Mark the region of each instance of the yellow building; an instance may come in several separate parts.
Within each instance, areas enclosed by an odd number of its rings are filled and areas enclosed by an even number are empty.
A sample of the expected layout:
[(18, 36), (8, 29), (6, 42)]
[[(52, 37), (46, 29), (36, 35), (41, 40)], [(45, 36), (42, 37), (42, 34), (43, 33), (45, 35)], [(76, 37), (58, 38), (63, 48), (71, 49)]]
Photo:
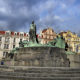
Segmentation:
[(77, 52), (75, 53), (80, 53), (79, 47), (78, 46), (80, 43), (80, 37), (77, 36), (77, 34), (70, 32), (72, 31), (68, 31), (66, 32), (62, 32), (58, 34), (64, 37), (63, 38), (65, 39), (65, 42), (67, 42), (69, 48), (67, 49), (70, 51)]
[(77, 46), (77, 53), (79, 53), (80, 55), (80, 44), (78, 45)]

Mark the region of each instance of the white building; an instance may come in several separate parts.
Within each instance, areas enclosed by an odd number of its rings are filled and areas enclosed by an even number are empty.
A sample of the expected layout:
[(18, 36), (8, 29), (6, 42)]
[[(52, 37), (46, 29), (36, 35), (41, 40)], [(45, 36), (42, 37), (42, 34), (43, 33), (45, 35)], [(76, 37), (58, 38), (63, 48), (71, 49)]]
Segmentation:
[(16, 47), (19, 47), (19, 43), (21, 39), (22, 41), (25, 40), (29, 40), (29, 36), (28, 33), (21, 32), (17, 32), (5, 31), (0, 31), (0, 59), (1, 59), (6, 55), (9, 53), (10, 53), (11, 50)]

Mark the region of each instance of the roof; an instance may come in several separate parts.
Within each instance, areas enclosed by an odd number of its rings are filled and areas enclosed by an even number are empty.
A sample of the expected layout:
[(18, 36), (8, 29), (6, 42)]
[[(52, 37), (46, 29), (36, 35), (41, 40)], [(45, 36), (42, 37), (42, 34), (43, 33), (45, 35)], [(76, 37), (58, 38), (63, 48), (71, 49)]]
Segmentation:
[(59, 34), (61, 35), (65, 33), (68, 33), (66, 32), (60, 32)]
[(14, 35), (14, 32), (11, 32), (11, 35)]
[[(20, 36), (18, 35), (22, 34), (22, 32), (17, 32), (9, 31), (9, 36), (10, 35), (13, 36), (17, 35), (15, 36)], [(0, 31), (0, 35), (6, 35), (6, 32), (8, 32), (8, 31)], [(24, 36), (28, 36), (28, 33), (23, 32), (23, 37)], [(15, 35), (15, 33), (16, 33), (16, 34)]]
[(44, 33), (48, 30), (46, 29), (45, 29), (41, 32)]
[(5, 31), (0, 31), (0, 34), (4, 35), (5, 33)]
[(43, 28), (42, 33), (44, 33), (48, 30), (50, 29), (51, 30), (54, 32), (55, 31), (51, 28), (46, 28), (48, 29), (44, 29)]

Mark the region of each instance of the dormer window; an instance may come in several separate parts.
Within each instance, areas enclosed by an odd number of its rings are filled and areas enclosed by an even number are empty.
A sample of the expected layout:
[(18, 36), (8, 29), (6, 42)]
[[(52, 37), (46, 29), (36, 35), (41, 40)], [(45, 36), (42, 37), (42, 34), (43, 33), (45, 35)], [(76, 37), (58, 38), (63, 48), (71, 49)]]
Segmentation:
[(9, 35), (9, 32), (6, 32), (6, 35)]
[(20, 36), (23, 36), (23, 34), (20, 34)]
[(15, 37), (17, 34), (18, 33), (15, 33)]
[(17, 34), (19, 37), (19, 32)]

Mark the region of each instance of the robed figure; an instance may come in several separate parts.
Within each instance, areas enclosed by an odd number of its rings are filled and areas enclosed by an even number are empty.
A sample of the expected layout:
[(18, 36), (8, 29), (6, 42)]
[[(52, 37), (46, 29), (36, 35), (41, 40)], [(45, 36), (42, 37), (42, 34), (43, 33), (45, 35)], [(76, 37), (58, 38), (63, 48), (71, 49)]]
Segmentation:
[(29, 36), (29, 41), (30, 41), (34, 43), (38, 43), (38, 42), (36, 34), (36, 25), (35, 25), (33, 20), (31, 25), (30, 23), (30, 27)]

